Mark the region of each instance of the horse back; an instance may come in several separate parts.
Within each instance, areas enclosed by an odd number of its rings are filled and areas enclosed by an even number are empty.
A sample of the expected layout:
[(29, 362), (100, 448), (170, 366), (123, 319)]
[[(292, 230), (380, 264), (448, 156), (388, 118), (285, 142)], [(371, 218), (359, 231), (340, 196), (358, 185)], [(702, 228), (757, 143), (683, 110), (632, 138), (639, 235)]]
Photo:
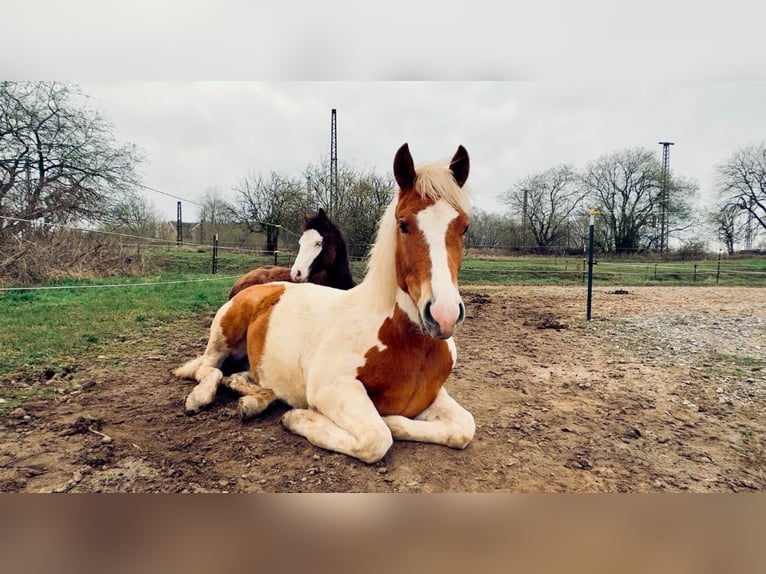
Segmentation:
[(251, 286), (278, 281), (284, 281), (291, 282), (290, 268), (277, 266), (268, 265), (252, 270), (238, 279), (231, 288), (229, 295), (230, 300), (241, 291)]

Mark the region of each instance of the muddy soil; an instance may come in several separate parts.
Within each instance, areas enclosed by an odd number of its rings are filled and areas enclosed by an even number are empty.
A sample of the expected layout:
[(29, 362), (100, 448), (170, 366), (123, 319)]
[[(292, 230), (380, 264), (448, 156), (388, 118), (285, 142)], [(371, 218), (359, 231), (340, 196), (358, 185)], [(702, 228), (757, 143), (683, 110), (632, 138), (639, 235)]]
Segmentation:
[[(458, 365), (447, 383), (450, 393), (473, 413), (478, 427), (474, 441), (463, 451), (427, 444), (396, 442), (382, 461), (369, 465), (343, 455), (322, 450), (284, 429), (278, 421), (287, 408), (277, 403), (258, 418), (242, 424), (236, 414), (236, 397), (222, 389), (212, 407), (196, 416), (185, 416), (182, 402), (194, 383), (172, 377), (171, 370), (203, 350), (211, 317), (202, 315), (159, 330), (154, 341), (129, 341), (80, 365), (51, 399), (36, 399), (0, 419), (0, 492), (645, 492), (668, 491), (721, 492), (766, 490), (766, 295), (763, 290), (742, 288), (663, 288), (595, 289), (592, 322), (585, 322), (585, 296), (582, 287), (463, 287), (468, 317), (457, 333)], [(48, 380), (31, 382), (57, 387), (56, 373)]]

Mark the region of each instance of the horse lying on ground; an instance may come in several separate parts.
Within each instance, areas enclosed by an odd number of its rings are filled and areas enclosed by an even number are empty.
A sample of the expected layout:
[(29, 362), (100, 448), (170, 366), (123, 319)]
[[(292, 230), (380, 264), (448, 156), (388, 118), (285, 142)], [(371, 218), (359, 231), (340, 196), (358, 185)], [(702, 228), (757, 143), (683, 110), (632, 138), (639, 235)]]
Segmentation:
[(268, 265), (252, 270), (238, 279), (230, 290), (229, 300), (238, 293), (249, 286), (277, 281), (300, 282), (309, 282), (345, 290), (355, 286), (350, 269), (347, 245), (341, 231), (327, 216), (321, 207), (316, 215), (304, 216), (304, 231), (299, 241), (299, 251), (292, 268)]
[(199, 381), (185, 401), (186, 412), (192, 414), (210, 404), (222, 379), (221, 364), (227, 356), (248, 356), (252, 380), (240, 380), (230, 387), (242, 393), (238, 406), (243, 417), (258, 415), (278, 398), (294, 408), (283, 414), (282, 425), (322, 448), (343, 453), (370, 464), (383, 458), (395, 439), (437, 443), (460, 449), (466, 447), (475, 435), (474, 417), (448, 394), (444, 386), (457, 358), (452, 335), (466, 314), (456, 283), (462, 259), (463, 238), (468, 226), (468, 196), (463, 187), (469, 172), (469, 156), (461, 145), (449, 163), (437, 162), (415, 168), (407, 143), (394, 156), (394, 175), (400, 189), (382, 216), (364, 280), (348, 292), (310, 284), (273, 283), (249, 287), (224, 304), (215, 315), (205, 353), (175, 370), (175, 375)]

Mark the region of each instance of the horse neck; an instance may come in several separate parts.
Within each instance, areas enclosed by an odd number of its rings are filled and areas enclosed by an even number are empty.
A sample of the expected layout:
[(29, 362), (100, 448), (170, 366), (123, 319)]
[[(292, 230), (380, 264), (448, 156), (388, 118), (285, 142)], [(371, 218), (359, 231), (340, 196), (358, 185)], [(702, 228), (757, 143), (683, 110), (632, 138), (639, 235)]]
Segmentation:
[(322, 265), (314, 269), (309, 277), (309, 281), (323, 285), (346, 290), (351, 288), (357, 284), (353, 280), (347, 261), (345, 265), (336, 265), (328, 266)]
[(348, 259), (346, 258), (343, 264), (332, 266), (327, 271), (328, 275), (331, 275), (335, 286), (344, 289), (349, 289), (357, 285), (353, 279), (349, 265)]
[(376, 309), (387, 313), (392, 312), (396, 303), (398, 288), (396, 273), (396, 223), (395, 218), (396, 198), (394, 198), (385, 211), (380, 222), (376, 240), (370, 252), (367, 264), (367, 272), (364, 279), (357, 287), (357, 291), (367, 300), (367, 304), (371, 305)]
[(339, 287), (346, 289), (350, 288), (356, 285), (353, 279), (350, 267), (350, 262), (346, 244), (340, 238), (336, 245), (336, 257), (332, 265), (329, 266), (328, 273), (332, 274)]

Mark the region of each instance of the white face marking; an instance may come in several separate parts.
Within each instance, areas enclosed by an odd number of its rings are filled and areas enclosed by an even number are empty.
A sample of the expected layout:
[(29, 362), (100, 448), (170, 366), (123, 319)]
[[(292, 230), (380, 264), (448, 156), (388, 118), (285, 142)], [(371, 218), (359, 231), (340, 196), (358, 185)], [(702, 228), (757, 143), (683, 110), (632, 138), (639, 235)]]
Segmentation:
[(419, 227), (424, 235), (429, 248), (432, 267), (430, 289), (423, 288), (421, 299), (418, 303), (421, 312), (430, 298), (431, 304), (430, 313), (443, 329), (449, 328), (453, 329), (458, 319), (460, 312), (461, 297), (453, 282), (453, 278), (448, 265), (448, 256), (446, 244), (446, 234), (450, 223), (460, 214), (444, 200), (441, 200), (421, 211), (417, 216)]
[(313, 229), (305, 231), (299, 240), (299, 251), (290, 272), (293, 281), (304, 282), (308, 280), (310, 266), (316, 258), (321, 252), (323, 239), (320, 233)]
[(458, 216), (458, 212), (444, 201), (440, 201), (419, 212), (417, 216), (419, 226), (424, 235), (429, 246), (432, 266), (432, 287), (435, 298), (438, 292), (454, 290), (451, 273), (449, 269), (446, 245), (446, 233), (450, 222)]

